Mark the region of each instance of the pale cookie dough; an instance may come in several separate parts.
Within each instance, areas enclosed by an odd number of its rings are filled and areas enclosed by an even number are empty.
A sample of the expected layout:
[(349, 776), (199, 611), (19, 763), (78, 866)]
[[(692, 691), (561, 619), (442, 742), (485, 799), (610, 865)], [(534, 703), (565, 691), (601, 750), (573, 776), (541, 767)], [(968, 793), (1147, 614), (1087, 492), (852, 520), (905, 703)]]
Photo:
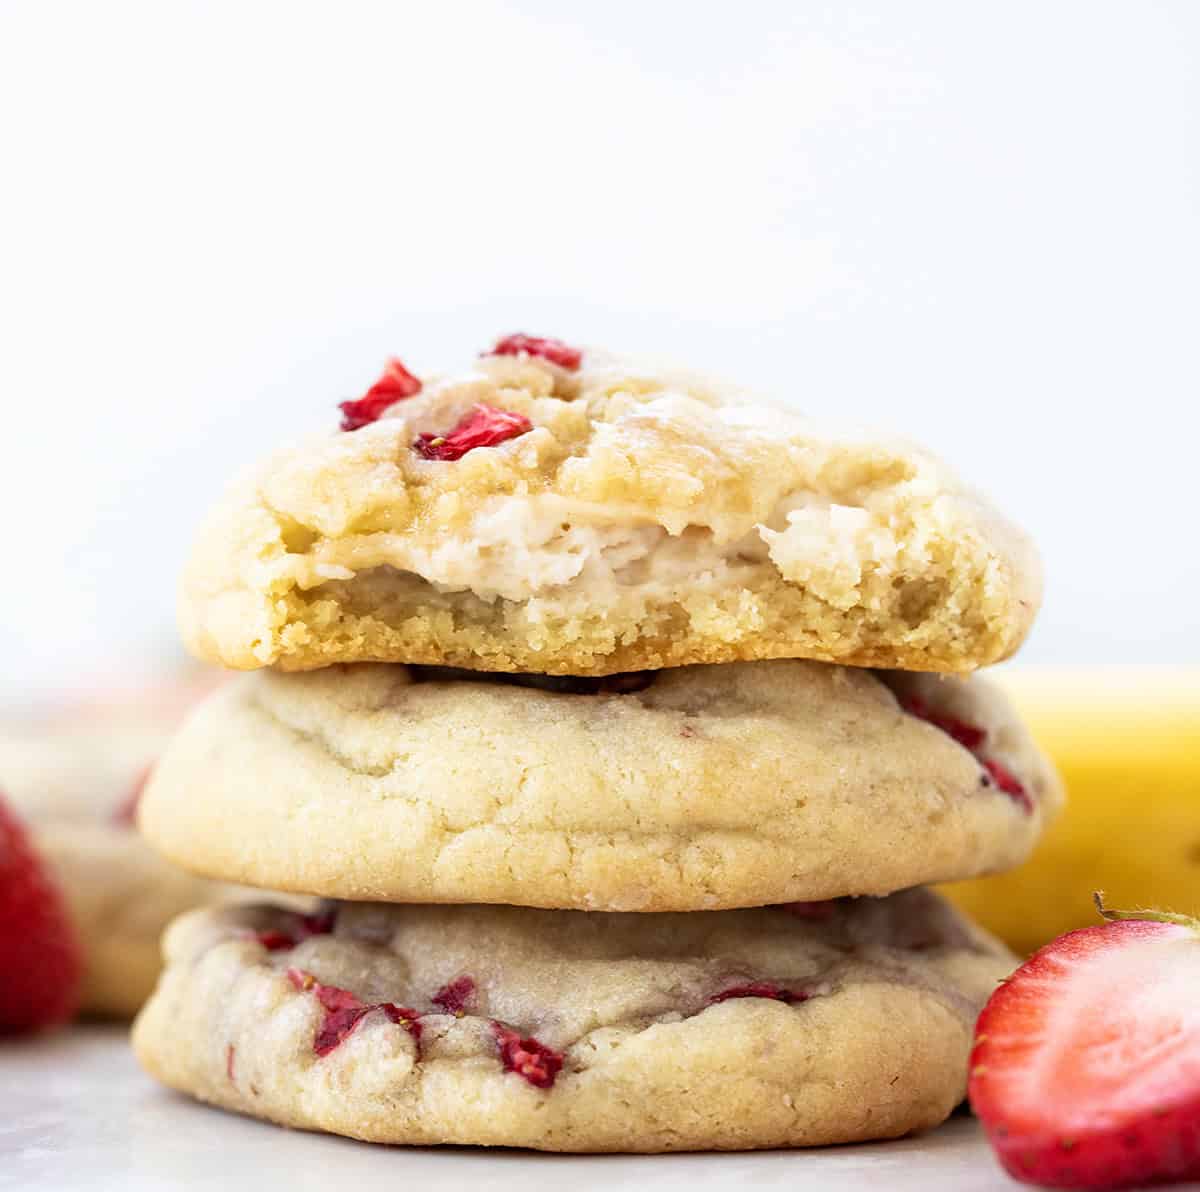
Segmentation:
[(983, 1002), (1017, 963), (1010, 953), (927, 890), (832, 905), (655, 916), (588, 914), (494, 907), (335, 905), (328, 935), (268, 906), (191, 913), (169, 928), (165, 976), (134, 1028), (133, 1045), (143, 1067), (167, 1085), (227, 1109), (288, 1125), (386, 1143), (503, 1145), (562, 1151), (728, 1150), (813, 1145), (895, 1137), (941, 1123), (963, 1096), (972, 1027)]
[[(503, 903), (584, 910), (690, 911), (874, 893), (1011, 868), (1026, 857), (1061, 798), (1059, 782), (1001, 694), (983, 680), (868, 671), (803, 661), (779, 660), (671, 670), (589, 683), (637, 690), (570, 695), (495, 681), (494, 677), (370, 663), (292, 675), (263, 671), (234, 680), (195, 713), (166, 751), (141, 803), (140, 824), (149, 841), (171, 859), (207, 876), (269, 888), (368, 901)], [(892, 688), (928, 717), (958, 718), (980, 736), (972, 751), (943, 729), (904, 710)]]
[[(576, 675), (780, 657), (964, 673), (1012, 654), (1024, 638), (1040, 601), (1040, 565), (1027, 538), (927, 452), (903, 442), (833, 429), (781, 409), (750, 404), (740, 394), (702, 379), (588, 350), (577, 373), (535, 358), (485, 357), (466, 375), (427, 379), (421, 393), (397, 402), (379, 422), (286, 448), (232, 487), (202, 530), (181, 586), (181, 622), (186, 641), (200, 657), (241, 670), (276, 664), (290, 670), (369, 660)], [(452, 460), (425, 459), (412, 446), (420, 434), (443, 435), (480, 403), (530, 419), (532, 430)]]
[(189, 705), (213, 687), (210, 680), (133, 693), (116, 691), (64, 709), (56, 715), (32, 720), (10, 716), (0, 733), (0, 792), (28, 824), (35, 847), (47, 862), (66, 900), (85, 958), (80, 1012), (92, 1016), (131, 1018), (153, 989), (161, 964), (159, 942), (164, 926), (183, 911), (248, 893), (198, 878), (162, 859), (142, 841), (132, 826), (132, 805), (147, 771)]

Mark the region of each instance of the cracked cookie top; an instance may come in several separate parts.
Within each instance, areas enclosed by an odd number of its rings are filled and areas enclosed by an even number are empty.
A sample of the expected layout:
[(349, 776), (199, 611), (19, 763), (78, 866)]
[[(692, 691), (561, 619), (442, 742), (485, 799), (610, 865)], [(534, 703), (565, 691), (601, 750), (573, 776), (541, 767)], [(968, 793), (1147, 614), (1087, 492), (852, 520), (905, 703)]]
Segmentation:
[(343, 404), (342, 429), (281, 451), (233, 486), (205, 525), (184, 577), (180, 619), (189, 646), (202, 657), (244, 670), (277, 663), (288, 670), (371, 660), (580, 675), (744, 659), (803, 657), (853, 664), (963, 673), (1008, 655), (1021, 643), (1040, 601), (1040, 569), (1028, 540), (928, 453), (900, 441), (833, 429), (694, 375), (525, 336), (505, 338), (464, 374), (419, 378), (395, 360), (364, 397)]
[(151, 843), (185, 866), (215, 877), (276, 889), (363, 900), (483, 902), (601, 910), (699, 910), (873, 893), (1011, 867), (1024, 859), (1062, 797), (1057, 780), (1002, 694), (982, 680), (868, 671), (803, 661), (777, 660), (594, 678), (504, 676), (366, 664), (293, 675), (266, 671), (236, 679), (199, 710), (168, 749), (143, 798), (140, 823)]

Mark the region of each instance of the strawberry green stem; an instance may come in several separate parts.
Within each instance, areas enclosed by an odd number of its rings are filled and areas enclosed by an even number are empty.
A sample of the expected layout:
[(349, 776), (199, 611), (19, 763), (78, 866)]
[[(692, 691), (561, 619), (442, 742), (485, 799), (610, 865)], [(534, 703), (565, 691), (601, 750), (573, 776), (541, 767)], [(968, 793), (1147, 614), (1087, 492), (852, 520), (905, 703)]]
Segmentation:
[(1200, 934), (1200, 919), (1180, 913), (1150, 909), (1118, 910), (1107, 908), (1103, 901), (1103, 891), (1094, 891), (1093, 900), (1100, 915), (1108, 922), (1125, 921), (1147, 921), (1180, 925), (1188, 928)]

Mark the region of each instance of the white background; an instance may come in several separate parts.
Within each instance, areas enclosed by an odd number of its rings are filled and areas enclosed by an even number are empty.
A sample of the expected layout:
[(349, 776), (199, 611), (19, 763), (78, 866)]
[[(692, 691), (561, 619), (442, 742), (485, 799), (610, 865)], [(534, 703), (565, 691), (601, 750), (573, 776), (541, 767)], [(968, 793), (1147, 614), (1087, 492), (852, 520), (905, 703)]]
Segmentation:
[(520, 330), (662, 354), (746, 380), (806, 410), (885, 423), (935, 445), (1038, 535), (1049, 567), (1046, 609), (1025, 656), (1040, 661), (1200, 661), (1197, 563), (1200, 5), (1189, 0), (1006, 0), (728, 4), (629, 2), (326, 3), (0, 2), (0, 517), (0, 696), (164, 667), (173, 659), (172, 586), (197, 518), (230, 473), (283, 437), (334, 423), (334, 402), (359, 393), (393, 351), (419, 369), (455, 365), (504, 331)]

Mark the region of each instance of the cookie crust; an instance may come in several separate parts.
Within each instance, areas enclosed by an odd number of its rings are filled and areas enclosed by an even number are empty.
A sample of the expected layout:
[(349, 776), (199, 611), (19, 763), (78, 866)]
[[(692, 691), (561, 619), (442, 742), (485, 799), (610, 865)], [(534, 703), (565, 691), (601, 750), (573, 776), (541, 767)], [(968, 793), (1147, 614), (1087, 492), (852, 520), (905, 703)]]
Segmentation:
[[(181, 585), (180, 618), (185, 640), (198, 656), (234, 668), (310, 669), (340, 662), (387, 661), (579, 675), (780, 657), (803, 657), (846, 664), (963, 673), (1006, 657), (1022, 642), (1040, 602), (1040, 564), (1026, 537), (930, 454), (908, 443), (829, 428), (784, 410), (749, 403), (742, 393), (695, 376), (588, 351), (577, 373), (531, 357), (491, 357), (463, 376), (427, 379), (421, 392), (396, 402), (379, 422), (284, 449), (230, 489), (201, 532)], [(531, 431), (450, 461), (424, 458), (412, 445), (455, 424), (480, 403), (529, 419)]]

